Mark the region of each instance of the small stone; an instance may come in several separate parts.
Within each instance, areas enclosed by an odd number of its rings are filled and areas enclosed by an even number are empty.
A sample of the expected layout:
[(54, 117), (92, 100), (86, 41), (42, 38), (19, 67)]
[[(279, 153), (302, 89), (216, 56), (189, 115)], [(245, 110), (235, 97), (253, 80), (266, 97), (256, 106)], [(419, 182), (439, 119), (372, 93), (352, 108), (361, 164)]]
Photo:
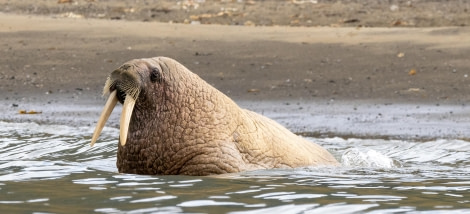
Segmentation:
[(255, 23), (249, 20), (245, 22), (244, 25), (247, 26), (255, 26)]
[(67, 3), (71, 3), (74, 1), (70, 0), (58, 0), (59, 1), (56, 3), (60, 4)]

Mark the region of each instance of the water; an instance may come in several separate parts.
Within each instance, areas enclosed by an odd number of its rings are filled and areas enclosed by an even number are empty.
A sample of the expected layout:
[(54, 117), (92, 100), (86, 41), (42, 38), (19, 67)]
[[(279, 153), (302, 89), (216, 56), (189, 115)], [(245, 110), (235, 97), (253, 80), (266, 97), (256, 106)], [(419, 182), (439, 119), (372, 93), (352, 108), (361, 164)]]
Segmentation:
[(465, 141), (440, 139), (421, 142), (415, 141), (349, 138), (310, 138), (332, 152), (342, 163), (341, 167), (316, 167), (288, 169), (262, 170), (222, 176), (204, 177), (176, 176), (151, 176), (119, 174), (115, 168), (118, 128), (105, 128), (98, 143), (92, 148), (88, 145), (93, 127), (74, 127), (63, 125), (42, 125), (31, 123), (0, 122), (0, 213), (204, 213), (405, 213), (470, 213), (470, 143)]

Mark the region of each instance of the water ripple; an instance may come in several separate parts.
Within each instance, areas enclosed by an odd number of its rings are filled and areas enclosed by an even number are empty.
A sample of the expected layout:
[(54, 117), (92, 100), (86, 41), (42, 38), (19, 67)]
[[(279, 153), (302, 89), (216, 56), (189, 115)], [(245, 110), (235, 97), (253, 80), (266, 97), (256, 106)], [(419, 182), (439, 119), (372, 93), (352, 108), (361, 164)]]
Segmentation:
[(135, 200), (130, 201), (130, 203), (139, 203), (152, 202), (165, 200), (174, 199), (178, 197), (176, 196), (167, 195), (165, 196), (161, 196), (149, 198), (147, 198)]
[(210, 200), (194, 200), (192, 201), (187, 201), (179, 204), (176, 206), (185, 207), (196, 207), (215, 206), (244, 206), (248, 205), (244, 203), (230, 202), (226, 202)]
[(291, 204), (287, 205), (283, 205), (266, 208), (259, 209), (247, 211), (242, 211), (230, 212), (230, 214), (255, 214), (274, 213), (292, 214), (297, 213), (303, 213), (313, 208), (318, 206), (318, 204), (310, 204), (298, 205)]
[(108, 213), (265, 213), (361, 213), (425, 212), (460, 213), (469, 212), (470, 199), (470, 143), (462, 140), (442, 139), (422, 142), (376, 139), (310, 138), (332, 152), (343, 164), (339, 167), (306, 167), (295, 169), (282, 169), (260, 170), (212, 177), (170, 176), (156, 176), (119, 174), (115, 166), (118, 134), (119, 130), (106, 127), (95, 147), (88, 146), (93, 127), (79, 127), (0, 122), (0, 203), (4, 212), (15, 213), (47, 212), (52, 213), (87, 212)]

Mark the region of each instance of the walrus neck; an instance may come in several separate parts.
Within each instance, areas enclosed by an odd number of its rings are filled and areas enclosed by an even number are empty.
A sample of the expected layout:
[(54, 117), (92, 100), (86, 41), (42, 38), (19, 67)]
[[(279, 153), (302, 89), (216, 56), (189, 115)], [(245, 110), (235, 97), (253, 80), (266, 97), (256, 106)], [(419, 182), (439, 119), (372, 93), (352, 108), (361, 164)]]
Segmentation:
[[(137, 103), (133, 114), (129, 131), (129, 137), (125, 148), (120, 146), (118, 150), (118, 160), (117, 164), (120, 172), (128, 172), (142, 174), (191, 174), (199, 171), (192, 169), (191, 161), (202, 155), (219, 154), (213, 150), (234, 150), (226, 145), (222, 145), (215, 141), (201, 141), (201, 139), (210, 138), (217, 139), (217, 136), (207, 137), (212, 135), (231, 136), (236, 124), (230, 125), (237, 116), (234, 113), (233, 109), (239, 107), (228, 98), (208, 85), (202, 89), (186, 88), (173, 89), (170, 97), (160, 97), (160, 104), (153, 107), (154, 111), (148, 111), (149, 108)], [(199, 173), (216, 174), (239, 171), (238, 166), (223, 166)], [(226, 129), (227, 133), (213, 133), (211, 125), (217, 126), (222, 124), (231, 126), (234, 128)], [(216, 103), (225, 103), (222, 107)], [(227, 161), (233, 163), (236, 161)], [(125, 160), (126, 164), (122, 164)]]

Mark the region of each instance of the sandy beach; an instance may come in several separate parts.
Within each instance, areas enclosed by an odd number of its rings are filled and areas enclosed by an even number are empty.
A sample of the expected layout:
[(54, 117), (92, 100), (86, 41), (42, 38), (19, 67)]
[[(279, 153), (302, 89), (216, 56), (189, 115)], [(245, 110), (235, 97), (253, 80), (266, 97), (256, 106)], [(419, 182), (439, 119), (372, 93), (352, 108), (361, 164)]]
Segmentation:
[[(339, 124), (349, 118), (368, 116), (367, 122), (380, 115), (387, 115), (387, 119), (375, 120), (381, 124), (399, 126), (401, 119), (409, 117), (417, 119), (401, 131), (382, 134), (388, 136), (398, 136), (406, 132), (406, 136), (468, 138), (463, 124), (468, 124), (470, 118), (467, 114), (470, 90), (470, 30), (468, 26), (468, 3), (458, 1), (445, 7), (442, 11), (455, 9), (452, 22), (444, 22), (450, 18), (435, 12), (434, 24), (413, 21), (407, 20), (394, 24), (392, 18), (382, 21), (371, 15), (340, 23), (310, 24), (281, 23), (266, 25), (259, 24), (265, 19), (241, 20), (239, 26), (224, 22), (225, 18), (205, 24), (201, 14), (217, 13), (221, 10), (210, 9), (208, 1), (198, 4), (201, 10), (197, 13), (185, 13), (189, 18), (180, 18), (175, 11), (173, 20), (144, 20), (147, 15), (136, 16), (137, 12), (119, 18), (115, 15), (96, 16), (100, 11), (82, 13), (77, 9), (66, 10), (87, 2), (95, 8), (105, 8), (100, 2), (84, 1), (63, 4), (39, 2), (35, 10), (27, 10), (20, 4), (1, 0), (0, 5), (8, 5), (9, 10), (0, 14), (1, 55), (0, 60), (0, 120), (15, 121), (35, 121), (93, 126), (104, 100), (100, 95), (107, 76), (111, 71), (130, 59), (163, 56), (174, 58), (243, 106), (273, 117), (296, 132), (323, 133), (363, 134), (368, 135), (389, 129), (371, 127), (369, 132), (362, 130), (357, 120)], [(314, 120), (304, 123), (282, 118), (297, 113), (304, 115), (317, 115), (318, 111), (332, 120), (319, 125)], [(427, 3), (412, 1), (417, 14), (427, 14), (433, 8), (447, 4), (434, 1)], [(33, 110), (42, 113), (34, 115), (18, 114), (20, 110)], [(420, 131), (425, 126), (441, 123), (445, 126)], [(397, 4), (400, 13), (412, 13), (401, 4)], [(260, 7), (261, 1), (245, 1), (245, 9), (253, 2)], [(370, 5), (367, 11), (380, 11), (381, 7)], [(393, 14), (393, 4), (381, 5)], [(318, 4), (306, 3), (301, 5), (317, 9)], [(131, 7), (136, 11), (145, 11), (137, 4)], [(442, 136), (433, 132), (439, 130), (447, 130)], [(265, 11), (265, 17), (276, 17)], [(324, 8), (337, 8), (325, 3)], [(385, 107), (377, 113), (377, 106)], [(375, 25), (369, 20), (380, 20)], [(46, 14), (41, 8), (50, 8)], [(69, 11), (69, 17), (61, 15)], [(110, 12), (114, 7), (107, 5)], [(416, 127), (424, 123), (428, 125)]]

